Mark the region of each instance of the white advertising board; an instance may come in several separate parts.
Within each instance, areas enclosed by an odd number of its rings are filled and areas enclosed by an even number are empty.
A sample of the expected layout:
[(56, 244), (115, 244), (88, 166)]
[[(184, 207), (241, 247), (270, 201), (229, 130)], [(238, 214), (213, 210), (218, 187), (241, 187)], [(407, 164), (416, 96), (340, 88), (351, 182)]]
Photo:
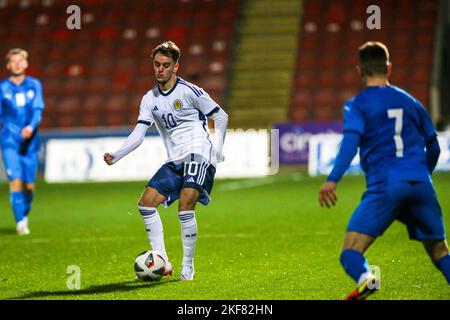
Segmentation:
[[(309, 151), (308, 172), (310, 176), (324, 175), (328, 175), (332, 170), (342, 137), (342, 134), (319, 134), (311, 137), (309, 143)], [(440, 132), (438, 135), (438, 139), (441, 151), (436, 170), (441, 171), (450, 171), (450, 132)], [(359, 155), (356, 155), (352, 162), (350, 167), (346, 173), (362, 173), (359, 163)]]
[[(104, 181), (149, 180), (166, 160), (166, 152), (160, 137), (146, 137), (142, 145), (112, 166), (108, 166), (103, 160), (103, 154), (118, 149), (124, 141), (126, 137), (75, 139), (52, 139), (47, 142), (46, 149), (45, 180), (49, 182), (71, 182)], [(225, 161), (217, 165), (216, 177), (228, 178), (265, 176), (269, 174), (269, 144), (270, 138), (267, 130), (249, 131), (231, 131), (227, 133), (224, 149)], [(214, 142), (214, 136), (210, 139)]]

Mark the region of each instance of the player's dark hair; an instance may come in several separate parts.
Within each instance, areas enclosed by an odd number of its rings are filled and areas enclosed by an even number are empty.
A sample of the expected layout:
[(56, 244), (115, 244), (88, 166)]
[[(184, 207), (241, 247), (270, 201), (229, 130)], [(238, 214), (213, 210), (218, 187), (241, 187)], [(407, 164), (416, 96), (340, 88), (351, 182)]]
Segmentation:
[(387, 74), (387, 64), (389, 61), (389, 52), (387, 48), (383, 43), (374, 41), (369, 41), (359, 47), (359, 64), (363, 77), (369, 76), (378, 76)]
[(174, 42), (170, 41), (166, 41), (156, 47), (152, 52), (151, 57), (154, 58), (157, 54), (161, 54), (165, 56), (170, 57), (177, 63), (181, 54), (181, 52), (177, 45)]

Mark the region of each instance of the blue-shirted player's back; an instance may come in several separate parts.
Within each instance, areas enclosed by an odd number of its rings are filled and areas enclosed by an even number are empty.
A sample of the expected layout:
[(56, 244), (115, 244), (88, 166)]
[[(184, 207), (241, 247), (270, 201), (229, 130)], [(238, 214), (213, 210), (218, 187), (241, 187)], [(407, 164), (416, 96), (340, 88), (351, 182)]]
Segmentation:
[(344, 131), (353, 131), (361, 134), (360, 147), (360, 153), (361, 165), (366, 174), (368, 185), (387, 180), (392, 181), (429, 181), (429, 172), (427, 167), (425, 150), (426, 140), (433, 138), (436, 134), (431, 121), (423, 106), (413, 96), (393, 85), (368, 87), (359, 94), (347, 102), (344, 108)]
[(358, 72), (365, 86), (364, 90), (347, 102), (344, 107), (344, 135), (332, 170), (319, 192), (319, 201), (322, 206), (336, 205), (336, 187), (359, 149), (361, 165), (366, 175), (367, 189), (353, 213), (347, 226), (340, 261), (346, 273), (358, 283), (358, 287), (347, 295), (346, 300), (364, 300), (378, 289), (379, 276), (369, 268), (369, 263), (363, 254), (385, 231), (395, 220), (401, 221), (406, 226), (410, 239), (422, 241), (429, 256), (450, 284), (450, 256), (447, 244), (442, 212), (430, 176), (438, 161), (440, 150), (436, 132), (429, 116), (422, 104), (404, 90), (389, 84), (389, 78), (392, 68), (387, 47), (383, 43), (370, 41), (359, 47), (359, 57)]

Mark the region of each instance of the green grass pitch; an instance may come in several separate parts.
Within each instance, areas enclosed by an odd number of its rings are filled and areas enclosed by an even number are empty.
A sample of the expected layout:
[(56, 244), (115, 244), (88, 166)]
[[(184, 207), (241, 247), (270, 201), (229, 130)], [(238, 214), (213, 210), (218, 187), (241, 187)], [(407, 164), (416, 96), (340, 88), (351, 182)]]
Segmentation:
[[(176, 203), (167, 209), (159, 208), (165, 230), (166, 249), (175, 268), (174, 276), (155, 282), (134, 282), (133, 262), (136, 255), (148, 247), (148, 239), (135, 204), (146, 182), (71, 184), (46, 184), (39, 181), (36, 197), (30, 219), (31, 235), (22, 237), (16, 236), (12, 212), (9, 205), (7, 184), (0, 184), (0, 299), (184, 299), (342, 299), (355, 285), (342, 269), (339, 262), (339, 254), (346, 224), (364, 189), (364, 178), (352, 176), (345, 177), (338, 187), (338, 205), (330, 210), (319, 207), (316, 194), (324, 178), (311, 178), (299, 173), (257, 179), (235, 180), (216, 180), (213, 192), (213, 201), (207, 208), (199, 205), (196, 212), (199, 230), (195, 262), (196, 278), (191, 282), (178, 281), (182, 251)], [(367, 253), (369, 262), (379, 267), (381, 274), (381, 290), (369, 299), (449, 299), (450, 290), (443, 277), (428, 259), (420, 243), (408, 240), (406, 228), (396, 221)], [(435, 186), (443, 209), (446, 228), (450, 230), (450, 174), (439, 173), (434, 176)], [(80, 268), (80, 290), (69, 290), (67, 267), (74, 264)]]

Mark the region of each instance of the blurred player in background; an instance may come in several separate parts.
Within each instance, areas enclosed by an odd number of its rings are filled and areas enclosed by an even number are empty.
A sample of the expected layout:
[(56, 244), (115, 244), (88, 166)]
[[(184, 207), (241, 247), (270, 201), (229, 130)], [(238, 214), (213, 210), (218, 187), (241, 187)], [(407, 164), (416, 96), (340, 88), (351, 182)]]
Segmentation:
[(30, 233), (28, 225), (28, 215), (30, 211), (35, 187), (36, 172), (38, 164), (38, 153), (40, 146), (37, 130), (42, 117), (44, 105), (41, 81), (37, 79), (26, 75), (25, 72), (28, 66), (28, 53), (22, 49), (16, 48), (10, 50), (6, 56), (6, 68), (11, 73), (9, 77), (0, 82), (0, 118), (1, 134), (0, 141), (4, 165), (10, 185), (10, 199), (16, 222), (16, 230), (19, 235), (25, 235)]
[(381, 236), (394, 220), (399, 220), (405, 224), (411, 239), (422, 241), (427, 252), (433, 262), (450, 284), (450, 259), (441, 210), (431, 180), (431, 175), (436, 165), (440, 152), (437, 135), (430, 118), (422, 104), (404, 90), (389, 84), (388, 79), (391, 73), (392, 66), (386, 46), (378, 42), (368, 42), (359, 48), (359, 72), (366, 88), (344, 105), (344, 136), (332, 171), (319, 192), (320, 205), (328, 207), (338, 201), (335, 192), (337, 184), (349, 166), (359, 147), (360, 151), (361, 166), (365, 173), (367, 189), (348, 224), (340, 260), (345, 271), (358, 283), (358, 287), (347, 296), (346, 300), (362, 300), (377, 290), (376, 277), (371, 272), (367, 261), (363, 255), (377, 237)]
[[(139, 146), (142, 142), (148, 128), (154, 123), (162, 138), (168, 155), (167, 161), (156, 173), (147, 185), (138, 204), (138, 208), (143, 218), (152, 249), (161, 253), (166, 261), (166, 275), (172, 274), (174, 268), (168, 259), (163, 238), (163, 227), (157, 208), (162, 203), (167, 206), (179, 199), (178, 208), (179, 212), (178, 216), (182, 231), (183, 257), (180, 280), (192, 280), (194, 276), (194, 254), (197, 237), (197, 223), (195, 215), (195, 208), (197, 201), (204, 205), (209, 204), (217, 162), (223, 161), (222, 149), (225, 137), (228, 120), (227, 114), (200, 88), (177, 76), (179, 65), (180, 50), (173, 42), (169, 41), (158, 45), (152, 52), (154, 75), (158, 84), (145, 94), (141, 102), (139, 115), (136, 126), (122, 146), (116, 152), (104, 154), (104, 160), (108, 165), (112, 165)], [(207, 126), (207, 116), (215, 121), (216, 144), (213, 146)]]

